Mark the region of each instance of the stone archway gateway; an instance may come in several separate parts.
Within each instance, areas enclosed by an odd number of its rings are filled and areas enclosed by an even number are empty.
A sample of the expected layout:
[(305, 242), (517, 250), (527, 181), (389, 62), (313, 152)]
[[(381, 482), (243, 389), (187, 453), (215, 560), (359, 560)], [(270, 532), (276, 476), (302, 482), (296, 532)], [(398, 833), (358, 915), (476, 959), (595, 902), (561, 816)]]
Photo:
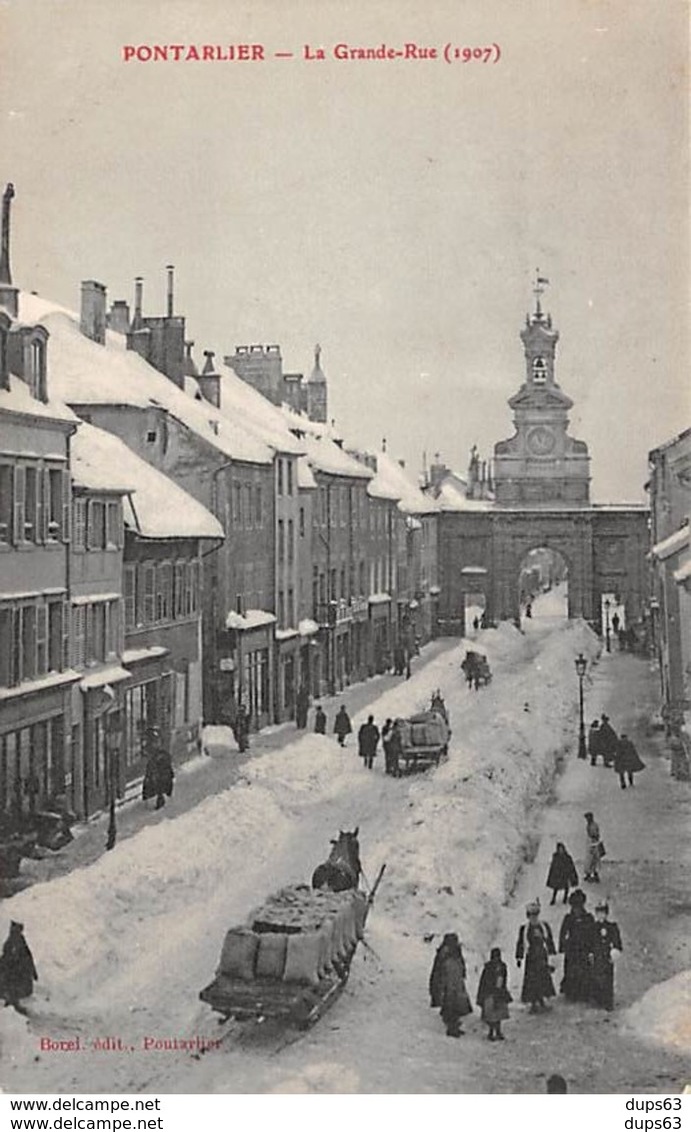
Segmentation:
[(586, 443), (570, 436), (568, 413), (573, 404), (555, 380), (555, 354), (559, 335), (549, 315), (542, 312), (541, 299), (546, 281), (538, 277), (535, 289), (536, 307), (521, 333), (526, 363), (525, 382), (508, 402), (514, 413), (515, 435), (494, 445), (493, 495), (444, 508), (440, 518), (439, 557), (441, 594), (439, 604), (440, 632), (465, 633), (466, 594), (481, 589), (485, 597), (486, 617), (489, 622), (520, 619), (520, 565), (532, 549), (542, 546), (562, 556), (568, 567), (568, 617), (585, 619), (600, 633), (603, 629), (603, 606), (608, 594), (616, 593), (629, 625), (643, 627), (647, 613), (648, 583), (646, 554), (649, 546), (647, 508), (644, 504), (591, 504), (590, 499), (590, 460)]

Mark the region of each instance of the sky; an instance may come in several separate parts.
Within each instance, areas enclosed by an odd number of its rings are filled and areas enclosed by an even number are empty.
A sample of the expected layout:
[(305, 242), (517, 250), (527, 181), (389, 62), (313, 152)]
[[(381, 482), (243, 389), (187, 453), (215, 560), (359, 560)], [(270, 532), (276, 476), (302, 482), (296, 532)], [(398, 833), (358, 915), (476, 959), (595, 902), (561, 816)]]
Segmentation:
[[(133, 277), (144, 276), (144, 314), (165, 311), (165, 264), (176, 266), (176, 313), (185, 315), (198, 362), (205, 348), (227, 355), (242, 343), (280, 343), (286, 370), (310, 373), (317, 341), (329, 383), (330, 413), (351, 442), (377, 450), (382, 440), (415, 471), (438, 451), (447, 464), (463, 471), (475, 442), (484, 456), (513, 430), (507, 400), (523, 381), (524, 365), (519, 333), (532, 303), (535, 268), (551, 281), (544, 302), (560, 332), (556, 379), (573, 400), (571, 432), (591, 448), (594, 500), (642, 500), (648, 450), (689, 426), (687, 7), (685, 0), (456, 0), (349, 2), (182, 0), (1, 0), (0, 5), (0, 178), (14, 183), (12, 252), (15, 283), (76, 309), (82, 278), (105, 282), (109, 300), (133, 297)], [(123, 62), (124, 45), (177, 44), (262, 44), (263, 62)], [(499, 62), (429, 59), (337, 60), (334, 46), (401, 48), (406, 43), (431, 48), (500, 46)], [(304, 45), (324, 49), (325, 60), (304, 59)]]

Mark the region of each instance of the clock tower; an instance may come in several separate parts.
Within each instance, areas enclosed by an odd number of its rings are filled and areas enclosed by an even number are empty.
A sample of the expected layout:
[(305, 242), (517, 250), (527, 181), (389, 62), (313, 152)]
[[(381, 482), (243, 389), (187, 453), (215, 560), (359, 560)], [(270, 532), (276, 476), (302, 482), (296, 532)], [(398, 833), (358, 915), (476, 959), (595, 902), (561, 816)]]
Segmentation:
[(534, 314), (526, 316), (526, 324), (520, 335), (524, 347), (526, 370), (525, 381), (508, 403), (514, 414), (515, 436), (494, 445), (494, 474), (496, 501), (499, 506), (538, 506), (560, 507), (589, 506), (589, 460), (587, 444), (568, 435), (568, 412), (574, 403), (560, 388), (555, 379), (555, 356), (559, 333), (552, 325), (551, 315), (542, 312), (541, 299), (548, 281), (538, 274), (534, 290), (536, 304)]

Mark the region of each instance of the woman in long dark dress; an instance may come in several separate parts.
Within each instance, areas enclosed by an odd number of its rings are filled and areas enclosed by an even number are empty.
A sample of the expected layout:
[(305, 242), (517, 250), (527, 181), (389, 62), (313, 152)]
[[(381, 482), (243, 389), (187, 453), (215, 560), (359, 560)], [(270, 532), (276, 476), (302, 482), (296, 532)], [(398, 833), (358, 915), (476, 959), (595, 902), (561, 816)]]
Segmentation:
[(492, 948), (488, 962), (484, 966), (478, 987), (477, 1002), (482, 1011), (482, 1018), (488, 1026), (488, 1041), (504, 1040), (504, 1035), (501, 1030), (501, 1023), (509, 1018), (509, 1003), (513, 1000), (507, 986), (508, 978), (507, 968), (501, 957), (500, 948)]
[(614, 963), (612, 954), (613, 950), (621, 954), (622, 948), (621, 935), (617, 924), (609, 920), (609, 905), (603, 901), (596, 906), (596, 919), (594, 931), (594, 946), (591, 991), (593, 1003), (611, 1012), (614, 1006)]
[(586, 896), (580, 889), (576, 889), (569, 898), (571, 910), (564, 918), (560, 931), (559, 944), (559, 952), (564, 954), (564, 973), (560, 988), (566, 999), (572, 1002), (588, 1002), (592, 995), (592, 963), (595, 939), (594, 934), (595, 926), (593, 916), (585, 910)]
[(429, 987), (431, 1006), (440, 1008), (440, 1014), (445, 1025), (447, 1036), (456, 1038), (462, 1035), (460, 1023), (462, 1017), (472, 1012), (472, 1007), (465, 984), (466, 968), (461, 946), (456, 933), (447, 933), (437, 951), (430, 977)]
[(563, 903), (567, 902), (570, 888), (578, 887), (578, 876), (573, 859), (566, 849), (564, 843), (558, 842), (550, 864), (546, 886), (552, 890), (552, 899), (550, 903), (554, 905), (556, 901), (557, 893), (563, 890)]
[(521, 998), (522, 1003), (530, 1003), (530, 1013), (545, 1009), (545, 999), (556, 996), (548, 957), (557, 954), (550, 925), (539, 918), (540, 909), (539, 900), (527, 906), (526, 912), (528, 920), (527, 924), (521, 925), (516, 948), (516, 958), (519, 969), (525, 957), (525, 967)]

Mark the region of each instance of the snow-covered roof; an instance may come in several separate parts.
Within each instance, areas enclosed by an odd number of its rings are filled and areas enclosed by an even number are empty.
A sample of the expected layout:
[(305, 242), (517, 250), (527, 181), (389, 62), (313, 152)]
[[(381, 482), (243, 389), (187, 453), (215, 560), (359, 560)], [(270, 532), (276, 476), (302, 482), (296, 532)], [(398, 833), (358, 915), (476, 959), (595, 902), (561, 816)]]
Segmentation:
[(352, 457), (337, 444), (327, 436), (318, 437), (314, 434), (306, 434), (302, 440), (308, 461), (313, 470), (323, 472), (331, 475), (370, 480), (374, 475), (373, 471)]
[(399, 462), (393, 459), (387, 453), (379, 453), (376, 457), (376, 473), (367, 488), (368, 494), (373, 497), (393, 500), (398, 502), (399, 509), (404, 513), (410, 515), (432, 513), (440, 510), (438, 502), (431, 497), (425, 495)]
[(17, 376), (9, 375), (9, 389), (0, 389), (0, 411), (31, 416), (54, 421), (77, 423), (78, 419), (72, 411), (63, 403), (54, 397), (45, 402), (34, 398), (27, 384)]
[(220, 410), (223, 415), (242, 422), (245, 427), (260, 440), (280, 453), (301, 455), (305, 450), (304, 446), (291, 430), (281, 409), (274, 405), (251, 385), (239, 377), (231, 367), (223, 365), (219, 368), (220, 384)]
[(208, 402), (196, 400), (152, 367), (135, 352), (127, 350), (124, 336), (107, 330), (105, 347), (81, 334), (78, 317), (38, 297), (20, 292), (20, 308), (22, 319), (41, 323), (50, 333), (48, 352), (48, 380), (50, 392), (69, 405), (92, 404), (115, 404), (146, 408), (153, 406), (164, 409), (226, 457), (249, 463), (270, 464), (273, 458), (273, 450), (239, 419), (223, 413)]
[(73, 484), (93, 490), (118, 490), (126, 494), (124, 502), (124, 522), (130, 528), (145, 538), (223, 538), (223, 528), (217, 519), (200, 503), (164, 474), (145, 462), (117, 437), (82, 421), (71, 443)]
[(303, 637), (311, 636), (315, 634), (319, 631), (319, 626), (316, 621), (310, 618), (306, 618), (299, 621), (298, 628), (299, 635)]
[(453, 481), (448, 480), (442, 483), (437, 500), (442, 511), (489, 511), (494, 510), (494, 504), (492, 500), (480, 499), (471, 499), (466, 497), (464, 491), (461, 487), (457, 487)]
[(676, 582), (682, 583), (691, 578), (691, 558), (690, 558), (681, 565), (678, 569), (674, 571), (673, 577)]
[(316, 481), (312, 472), (308, 459), (302, 455), (297, 462), (297, 481), (299, 489), (313, 489), (317, 487)]
[(267, 611), (252, 609), (248, 609), (244, 615), (231, 610), (226, 617), (226, 628), (244, 631), (261, 627), (275, 623), (276, 619), (275, 615)]
[(663, 560), (689, 545), (690, 535), (691, 529), (687, 521), (682, 527), (653, 546), (651, 550), (651, 554), (659, 559)]

